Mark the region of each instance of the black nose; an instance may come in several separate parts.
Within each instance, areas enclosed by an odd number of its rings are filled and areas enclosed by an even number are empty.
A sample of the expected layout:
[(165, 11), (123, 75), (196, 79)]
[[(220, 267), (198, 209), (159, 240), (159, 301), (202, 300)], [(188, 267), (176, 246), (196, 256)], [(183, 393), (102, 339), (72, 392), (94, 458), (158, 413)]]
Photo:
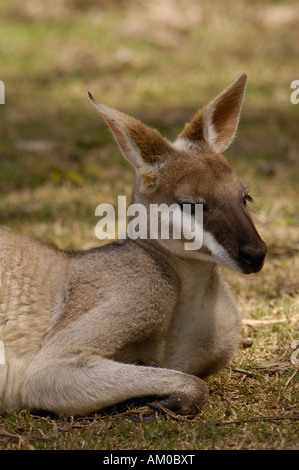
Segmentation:
[[(265, 257), (267, 250), (267, 248), (265, 244), (260, 248), (256, 249), (254, 249), (248, 246), (240, 246), (239, 249), (239, 259), (241, 263), (246, 265), (253, 272), (257, 272), (262, 268)], [(247, 271), (247, 269), (244, 270)]]

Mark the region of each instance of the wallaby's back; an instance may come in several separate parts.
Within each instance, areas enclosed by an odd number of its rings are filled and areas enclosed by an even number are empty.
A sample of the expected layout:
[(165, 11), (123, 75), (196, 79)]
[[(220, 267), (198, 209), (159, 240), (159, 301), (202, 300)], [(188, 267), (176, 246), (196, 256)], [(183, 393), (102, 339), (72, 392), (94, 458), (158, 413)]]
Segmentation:
[(12, 354), (21, 358), (28, 354), (37, 352), (50, 323), (55, 319), (63, 301), (63, 293), (68, 282), (68, 255), (54, 248), (40, 242), (12, 232), (0, 227), (0, 327), (1, 337), (6, 347), (6, 355)]

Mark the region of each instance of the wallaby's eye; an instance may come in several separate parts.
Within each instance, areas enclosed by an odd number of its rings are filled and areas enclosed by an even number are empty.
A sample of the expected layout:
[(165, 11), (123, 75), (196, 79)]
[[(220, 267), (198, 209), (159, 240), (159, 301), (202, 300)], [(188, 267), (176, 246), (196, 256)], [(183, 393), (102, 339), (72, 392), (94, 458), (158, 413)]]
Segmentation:
[(243, 198), (243, 206), (245, 207), (247, 206), (247, 202), (248, 202), (252, 203), (253, 201), (252, 197), (251, 196), (247, 194), (247, 196), (246, 194)]
[[(186, 202), (177, 202), (177, 203), (180, 207), (183, 212), (184, 208), (184, 205), (189, 205), (191, 209), (191, 215), (195, 215), (195, 206), (198, 204)], [(203, 205), (203, 211), (206, 211), (207, 209), (207, 208), (206, 204), (198, 203)]]

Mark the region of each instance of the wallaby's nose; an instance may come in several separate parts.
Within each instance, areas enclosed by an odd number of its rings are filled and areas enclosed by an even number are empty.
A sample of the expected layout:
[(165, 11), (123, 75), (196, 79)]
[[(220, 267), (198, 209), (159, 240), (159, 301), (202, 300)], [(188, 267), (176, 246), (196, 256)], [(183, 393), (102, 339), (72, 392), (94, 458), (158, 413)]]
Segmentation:
[[(266, 244), (264, 243), (263, 242), (263, 246), (258, 249), (252, 249), (251, 247), (247, 246), (240, 246), (239, 249), (239, 260), (250, 268), (252, 272), (257, 272), (262, 268), (265, 257), (267, 250)], [(244, 270), (247, 271), (247, 269)]]

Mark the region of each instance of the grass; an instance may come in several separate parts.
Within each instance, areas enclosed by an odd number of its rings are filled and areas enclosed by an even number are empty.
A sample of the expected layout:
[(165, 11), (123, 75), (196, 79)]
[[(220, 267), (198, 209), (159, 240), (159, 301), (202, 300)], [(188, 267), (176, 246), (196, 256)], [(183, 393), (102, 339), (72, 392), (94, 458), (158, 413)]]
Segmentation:
[(249, 185), (254, 201), (251, 214), (270, 249), (264, 269), (256, 275), (243, 276), (229, 271), (225, 272), (240, 306), (243, 318), (241, 346), (229, 367), (209, 379), (210, 401), (194, 419), (157, 415), (141, 403), (128, 403), (90, 416), (58, 418), (54, 416), (9, 412), (0, 418), (0, 449), (7, 449), (298, 449), (298, 367), (291, 362), (291, 343), (299, 338), (298, 228), (299, 224), (299, 163), (298, 122), (299, 107), (290, 103), (290, 83), (296, 78), (299, 9), (296, 1), (275, 2), (256, 0), (249, 5), (246, 1), (232, 2), (188, 0), (144, 2), (103, 1), (99, 7), (90, 1), (75, 0), (64, 2), (3, 0), (0, 5), (1, 79), (5, 82), (6, 104), (1, 106), (0, 153), (0, 223), (63, 248), (88, 248), (98, 243), (94, 236), (95, 208), (101, 202), (117, 203), (117, 195), (130, 195), (134, 178), (133, 171), (120, 155), (105, 126), (91, 108), (85, 97), (88, 88), (99, 101), (134, 114), (172, 139), (197, 109), (211, 99), (244, 70), (249, 76), (248, 88), (238, 137), (226, 155)]

